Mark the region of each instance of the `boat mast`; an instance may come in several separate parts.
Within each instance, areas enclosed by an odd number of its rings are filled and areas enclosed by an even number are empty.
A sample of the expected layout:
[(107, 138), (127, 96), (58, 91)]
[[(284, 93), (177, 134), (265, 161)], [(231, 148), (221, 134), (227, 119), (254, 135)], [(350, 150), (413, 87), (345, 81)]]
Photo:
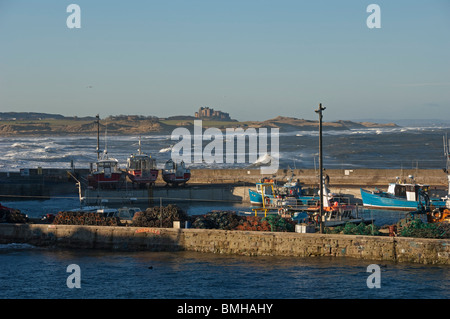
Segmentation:
[(97, 153), (97, 160), (99, 160), (100, 156), (100, 147), (99, 142), (100, 144), (99, 135), (99, 120), (100, 122), (99, 114), (96, 115), (96, 119), (95, 123), (97, 124), (97, 151), (96, 149)]
[(450, 141), (448, 138), (447, 134), (443, 137), (444, 147), (444, 154), (446, 157), (446, 167), (444, 170), (447, 175), (448, 181), (448, 191), (447, 198), (450, 199)]
[(319, 114), (319, 168), (320, 190), (320, 213), (319, 217), (320, 219), (319, 223), (320, 233), (323, 233), (323, 222), (322, 220), (324, 204), (323, 203), (324, 196), (323, 179), (323, 154), (322, 149), (323, 151), (322, 138), (322, 124), (323, 112), (326, 108), (321, 106), (323, 105), (320, 103), (318, 108), (315, 112)]
[(139, 146), (138, 151), (139, 153), (137, 154), (141, 155), (142, 154), (141, 149), (141, 136), (139, 136)]

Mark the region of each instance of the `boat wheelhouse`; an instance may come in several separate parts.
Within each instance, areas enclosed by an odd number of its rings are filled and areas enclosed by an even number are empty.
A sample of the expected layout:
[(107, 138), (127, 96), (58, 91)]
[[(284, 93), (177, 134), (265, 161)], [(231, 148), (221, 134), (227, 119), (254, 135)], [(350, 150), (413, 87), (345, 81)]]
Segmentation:
[(142, 153), (141, 148), (141, 142), (139, 139), (139, 149), (137, 154), (132, 154), (127, 160), (127, 175), (133, 184), (138, 184), (136, 185), (142, 186), (154, 184), (158, 176), (158, 170), (156, 166), (156, 161), (149, 155)]
[(119, 182), (122, 176), (122, 172), (119, 167), (118, 160), (113, 158), (108, 158), (106, 154), (104, 156), (94, 163), (91, 163), (91, 171), (88, 177), (88, 185), (94, 189), (101, 188), (114, 188), (112, 189), (118, 188)]
[(162, 172), (162, 176), (164, 181), (169, 185), (177, 186), (177, 185), (181, 184), (185, 185), (189, 180), (191, 176), (190, 169), (186, 168), (184, 161), (182, 161), (179, 163), (174, 162), (171, 158), (166, 163)]

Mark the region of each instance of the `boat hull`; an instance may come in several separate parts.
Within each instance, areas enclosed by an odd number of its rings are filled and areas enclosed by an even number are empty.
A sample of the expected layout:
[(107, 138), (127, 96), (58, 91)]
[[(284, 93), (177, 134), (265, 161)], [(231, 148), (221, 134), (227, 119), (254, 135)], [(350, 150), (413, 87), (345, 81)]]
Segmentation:
[(162, 176), (164, 181), (168, 184), (182, 184), (188, 182), (191, 176), (191, 174), (189, 173), (185, 173), (182, 175), (177, 175), (174, 173), (165, 173), (163, 172)]
[[(317, 196), (301, 196), (299, 197), (295, 197), (296, 201), (297, 201), (296, 205), (305, 206), (315, 205), (320, 198)], [(259, 192), (249, 189), (249, 197), (251, 204), (256, 205), (262, 205), (262, 196)], [(273, 195), (266, 195), (264, 196), (269, 202), (265, 204), (273, 204), (276, 199)]]
[(121, 173), (115, 173), (109, 174), (107, 175), (103, 173), (98, 173), (100, 174), (92, 174), (88, 176), (88, 184), (90, 187), (97, 188), (117, 188), (122, 175)]
[[(263, 195), (259, 193), (250, 189), (249, 190), (249, 197), (251, 204), (258, 205), (262, 205), (262, 200), (263, 202), (262, 196)], [(271, 195), (265, 195), (265, 199), (266, 198), (270, 200), (273, 196)]]
[(157, 179), (158, 175), (158, 170), (154, 169), (153, 171), (153, 169), (148, 171), (134, 170), (128, 170), (128, 176), (131, 181), (132, 182), (138, 184), (150, 184), (154, 183)]
[(376, 193), (372, 193), (371, 191), (360, 189), (362, 198), (363, 204), (366, 207), (385, 209), (400, 210), (417, 210), (420, 205), (419, 201), (408, 201), (408, 200), (392, 196), (383, 192)]

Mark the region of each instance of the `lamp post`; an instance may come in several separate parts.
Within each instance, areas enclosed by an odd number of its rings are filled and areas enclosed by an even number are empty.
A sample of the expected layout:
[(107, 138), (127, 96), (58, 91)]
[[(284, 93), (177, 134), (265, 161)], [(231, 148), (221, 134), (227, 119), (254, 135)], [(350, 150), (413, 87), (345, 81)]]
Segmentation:
[(323, 112), (326, 108), (322, 106), (321, 102), (318, 109), (314, 111), (319, 114), (319, 167), (320, 175), (319, 173), (320, 185), (320, 201), (319, 222), (319, 228), (320, 233), (323, 233), (323, 223), (322, 219), (323, 213), (323, 199), (324, 193), (323, 188), (324, 190), (323, 183), (323, 167), (322, 136), (322, 124)]

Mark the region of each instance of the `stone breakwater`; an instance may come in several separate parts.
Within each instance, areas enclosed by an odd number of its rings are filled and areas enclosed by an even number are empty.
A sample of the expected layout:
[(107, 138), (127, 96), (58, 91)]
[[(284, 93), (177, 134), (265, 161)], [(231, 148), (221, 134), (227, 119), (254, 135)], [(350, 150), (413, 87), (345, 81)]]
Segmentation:
[(124, 251), (146, 250), (151, 251), (179, 251), (183, 250), (223, 254), (233, 254), (251, 256), (282, 256), (305, 257), (323, 256), (360, 258), (365, 260), (407, 262), (427, 264), (450, 264), (450, 240), (368, 236), (340, 235), (274, 232), (233, 231), (217, 230), (129, 227), (87, 226), (58, 225), (20, 224), (0, 224), (0, 243), (26, 243), (38, 246), (46, 246), (75, 249), (100, 249)]

